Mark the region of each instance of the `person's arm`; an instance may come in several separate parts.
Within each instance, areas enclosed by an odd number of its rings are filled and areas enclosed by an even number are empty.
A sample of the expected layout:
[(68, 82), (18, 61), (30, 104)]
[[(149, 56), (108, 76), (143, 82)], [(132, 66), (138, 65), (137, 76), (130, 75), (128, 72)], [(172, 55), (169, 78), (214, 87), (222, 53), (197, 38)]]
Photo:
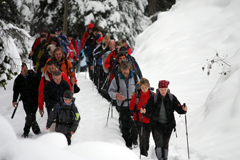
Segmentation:
[(19, 92), (20, 94), (19, 90), (18, 81), (18, 77), (17, 77), (14, 82), (13, 89), (13, 98), (12, 102), (14, 107), (16, 107), (18, 96), (19, 98)]
[(55, 118), (56, 120), (57, 116), (57, 115), (59, 104), (58, 102), (56, 105), (55, 103), (55, 107), (54, 105), (53, 110), (51, 110), (48, 116), (46, 127), (46, 129), (49, 129)]
[(130, 102), (129, 109), (133, 111), (135, 109), (136, 101), (136, 92), (132, 97)]
[(73, 91), (71, 84), (67, 76), (63, 71), (62, 73), (62, 79), (66, 81), (67, 82), (69, 86), (71, 91)]
[(73, 134), (75, 133), (77, 129), (81, 118), (77, 108), (78, 107), (74, 106), (75, 116), (75, 118), (72, 125), (70, 130), (72, 135)]
[(45, 86), (44, 82), (44, 78), (43, 76), (40, 82), (40, 84), (38, 90), (39, 91), (38, 96), (38, 100), (39, 110), (43, 110), (44, 100), (44, 86)]
[(172, 101), (174, 109), (178, 114), (185, 114), (187, 111), (187, 106), (185, 106), (185, 107), (181, 105), (181, 104), (175, 96), (174, 94), (173, 97), (173, 103)]
[(108, 91), (109, 96), (114, 100), (116, 100), (117, 90), (117, 86), (115, 78), (114, 78), (111, 83), (109, 88)]
[(108, 55), (104, 63), (104, 67), (108, 70), (109, 70), (111, 58), (112, 54), (111, 53), (109, 54)]

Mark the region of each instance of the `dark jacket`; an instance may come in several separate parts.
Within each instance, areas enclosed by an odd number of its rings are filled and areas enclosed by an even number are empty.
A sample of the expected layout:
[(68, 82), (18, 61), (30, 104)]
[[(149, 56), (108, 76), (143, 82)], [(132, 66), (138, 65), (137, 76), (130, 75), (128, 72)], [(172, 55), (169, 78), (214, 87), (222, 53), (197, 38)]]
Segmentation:
[(62, 99), (61, 105), (58, 103), (55, 105), (53, 109), (50, 113), (48, 117), (47, 125), (45, 126), (49, 129), (54, 119), (56, 119), (56, 127), (55, 131), (58, 132), (60, 132), (64, 134), (70, 134), (71, 131), (76, 132), (77, 128), (79, 124), (80, 119), (81, 119), (77, 108), (74, 103), (75, 99), (73, 100), (71, 105), (66, 105)]
[[(176, 125), (174, 114), (174, 110), (175, 111), (180, 114), (184, 114), (187, 112), (183, 110), (181, 105), (177, 98), (172, 94), (171, 96), (173, 97), (171, 101), (169, 94), (170, 95), (171, 94), (169, 91), (163, 99), (163, 101), (165, 108), (168, 122), (167, 123), (174, 128)], [(157, 121), (159, 117), (160, 109), (161, 108), (162, 96), (159, 94), (161, 93), (156, 93), (157, 95), (157, 100), (155, 104), (154, 101), (154, 95), (151, 96), (148, 101), (146, 107), (146, 112), (144, 115), (147, 117), (152, 119), (152, 121)]]
[(25, 78), (20, 74), (17, 76), (14, 82), (13, 89), (13, 102), (17, 102), (17, 100), (20, 93), (21, 96), (21, 100), (24, 102), (31, 102), (35, 103), (38, 102), (38, 88), (40, 80), (40, 77), (35, 73), (31, 70), (30, 71), (29, 69), (28, 74)]
[(60, 102), (61, 97), (63, 97), (64, 91), (69, 90), (70, 90), (70, 88), (68, 84), (65, 80), (61, 80), (60, 84), (56, 84), (52, 79), (50, 82), (46, 83), (45, 87), (44, 88), (44, 100), (46, 104), (47, 107), (53, 108), (55, 105), (56, 104)]

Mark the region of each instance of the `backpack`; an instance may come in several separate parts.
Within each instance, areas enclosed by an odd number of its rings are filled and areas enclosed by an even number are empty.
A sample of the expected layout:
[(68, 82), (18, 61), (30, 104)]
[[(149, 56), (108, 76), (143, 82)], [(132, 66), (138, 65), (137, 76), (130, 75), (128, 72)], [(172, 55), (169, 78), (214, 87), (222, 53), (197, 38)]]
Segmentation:
[[(74, 106), (76, 105), (72, 104), (71, 107), (71, 121), (66, 123), (61, 122), (60, 117), (60, 111), (62, 108), (61, 109), (62, 98), (60, 98), (60, 103), (59, 101), (57, 116), (56, 120), (56, 124), (59, 124), (72, 125), (75, 119), (78, 119), (77, 115), (76, 115)], [(74, 103), (73, 101), (72, 103)]]

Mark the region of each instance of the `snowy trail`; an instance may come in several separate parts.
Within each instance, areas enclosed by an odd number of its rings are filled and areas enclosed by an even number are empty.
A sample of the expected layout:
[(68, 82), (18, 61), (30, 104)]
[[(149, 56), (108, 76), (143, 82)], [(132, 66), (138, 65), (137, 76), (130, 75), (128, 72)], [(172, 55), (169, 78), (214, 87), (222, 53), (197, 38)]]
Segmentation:
[[(86, 142), (106, 142), (124, 147), (126, 146), (120, 132), (119, 128), (118, 117), (118, 113), (114, 107), (113, 110), (113, 117), (111, 117), (111, 111), (110, 113), (108, 122), (108, 126), (106, 126), (109, 103), (98, 94), (96, 88), (93, 89), (92, 80), (91, 82), (87, 76), (85, 79), (85, 73), (81, 73), (77, 76), (78, 78), (78, 83), (81, 89), (80, 93), (73, 95), (76, 99), (76, 105), (78, 108), (81, 118), (81, 120), (77, 131), (72, 137), (72, 145), (76, 144), (80, 144)], [(8, 83), (6, 91), (1, 91), (2, 95), (0, 99), (2, 108), (1, 113), (9, 122), (13, 127), (16, 134), (19, 139), (22, 139), (21, 135), (23, 131), (25, 113), (23, 109), (22, 102), (19, 103), (19, 107), (15, 115), (14, 119), (10, 119), (13, 109), (11, 105), (12, 94), (13, 80)], [(175, 141), (172, 145), (171, 141), (176, 138), (174, 132), (170, 141), (169, 154), (169, 160), (187, 160), (187, 152), (185, 148), (186, 144), (182, 144), (183, 148), (175, 147)], [(41, 129), (42, 135), (35, 135), (30, 131), (30, 139), (36, 139), (43, 135), (44, 135), (50, 132), (45, 128), (47, 119), (47, 114), (46, 112), (42, 118), (39, 113), (37, 111), (37, 121)], [(141, 159), (146, 160), (157, 160), (154, 149), (155, 145), (151, 135), (150, 140), (149, 156), (147, 157), (142, 156)], [(208, 158), (199, 156), (195, 153), (191, 152), (191, 159), (202, 160), (211, 160)], [(130, 150), (139, 158), (139, 147)], [(184, 133), (177, 133), (181, 136), (184, 136)]]

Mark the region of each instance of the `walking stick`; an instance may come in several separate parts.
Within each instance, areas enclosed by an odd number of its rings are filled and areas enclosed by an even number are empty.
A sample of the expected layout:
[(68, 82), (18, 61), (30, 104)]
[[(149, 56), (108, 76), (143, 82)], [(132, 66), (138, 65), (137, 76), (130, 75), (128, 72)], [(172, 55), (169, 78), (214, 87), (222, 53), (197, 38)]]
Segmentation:
[(110, 102), (109, 106), (107, 118), (106, 127), (108, 124), (109, 115), (111, 104)]
[[(189, 151), (189, 147), (188, 136), (187, 123), (187, 117), (185, 113), (185, 119), (186, 133), (187, 145), (188, 159), (190, 159)], [(186, 105), (184, 102), (183, 106), (185, 107)]]
[(12, 114), (11, 119), (13, 119), (13, 118), (18, 107), (18, 106), (20, 99), (20, 97), (18, 101), (17, 100), (17, 105), (14, 110)]

